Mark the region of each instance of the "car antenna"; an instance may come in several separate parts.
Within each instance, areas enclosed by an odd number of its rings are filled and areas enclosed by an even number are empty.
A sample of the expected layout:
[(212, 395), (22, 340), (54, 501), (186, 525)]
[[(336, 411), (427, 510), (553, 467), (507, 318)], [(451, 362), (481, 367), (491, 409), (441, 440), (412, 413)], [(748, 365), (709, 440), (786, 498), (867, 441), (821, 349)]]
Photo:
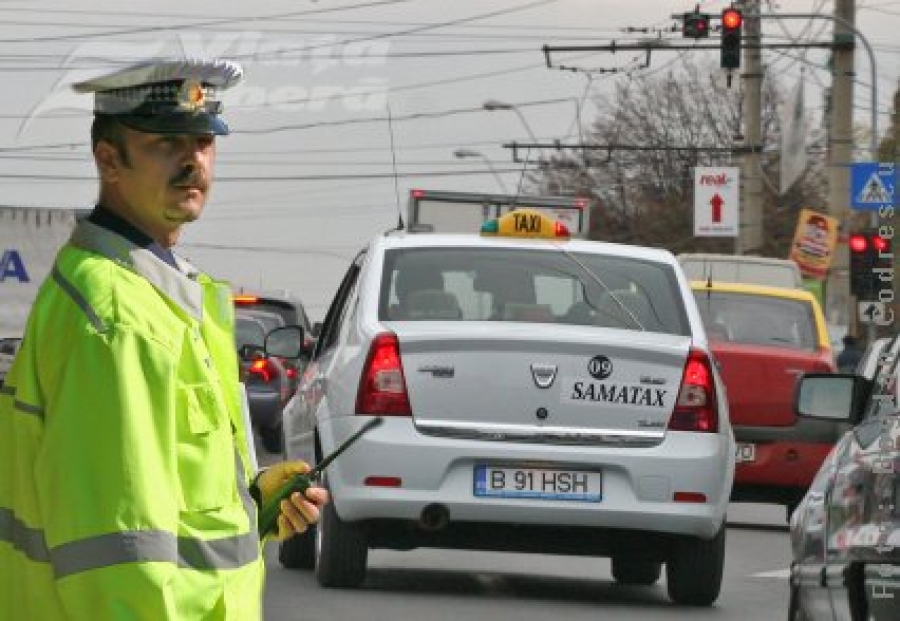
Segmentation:
[(406, 228), (403, 218), (400, 200), (399, 185), (394, 137), (392, 113), (389, 102), (386, 105), (389, 134), (392, 160), (393, 179), (394, 183), (396, 205), (398, 214), (398, 225), (393, 229), (391, 229), (387, 232), (396, 231), (402, 231)]

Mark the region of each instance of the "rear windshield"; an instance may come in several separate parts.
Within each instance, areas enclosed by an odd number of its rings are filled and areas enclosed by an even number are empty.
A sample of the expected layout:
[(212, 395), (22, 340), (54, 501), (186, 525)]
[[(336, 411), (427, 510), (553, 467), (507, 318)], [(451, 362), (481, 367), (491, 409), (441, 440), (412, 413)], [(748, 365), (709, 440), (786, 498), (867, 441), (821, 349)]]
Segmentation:
[(661, 263), (601, 255), (526, 249), (487, 248), (416, 248), (391, 250), (386, 254), (378, 317), (385, 321), (501, 321), (585, 325), (688, 335), (689, 329), (673, 268)]
[(262, 347), (265, 339), (265, 330), (259, 323), (254, 320), (241, 318), (236, 318), (235, 327), (236, 332), (235, 339), (237, 347), (240, 348), (245, 345), (252, 345)]
[(813, 351), (817, 348), (814, 313), (811, 305), (807, 301), (749, 294), (699, 291), (694, 291), (696, 300), (709, 338), (747, 344), (785, 347)]

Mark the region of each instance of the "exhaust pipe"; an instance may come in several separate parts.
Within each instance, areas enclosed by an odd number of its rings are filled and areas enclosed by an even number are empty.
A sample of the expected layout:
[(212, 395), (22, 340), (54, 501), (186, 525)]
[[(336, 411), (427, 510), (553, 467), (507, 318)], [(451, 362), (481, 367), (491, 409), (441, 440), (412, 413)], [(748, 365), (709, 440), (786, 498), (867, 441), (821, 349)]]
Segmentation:
[(433, 532), (441, 530), (445, 528), (449, 522), (449, 513), (446, 507), (441, 504), (433, 503), (428, 505), (422, 510), (419, 521), (419, 525), (422, 530)]

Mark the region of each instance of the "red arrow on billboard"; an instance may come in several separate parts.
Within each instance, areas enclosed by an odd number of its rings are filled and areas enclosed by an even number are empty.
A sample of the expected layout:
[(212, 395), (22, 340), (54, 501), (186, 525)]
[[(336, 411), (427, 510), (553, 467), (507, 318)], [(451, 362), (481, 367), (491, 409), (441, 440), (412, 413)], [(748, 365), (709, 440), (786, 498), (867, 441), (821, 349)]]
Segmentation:
[(715, 193), (710, 201), (712, 208), (712, 222), (717, 223), (721, 222), (722, 218), (722, 205), (724, 201), (718, 193)]

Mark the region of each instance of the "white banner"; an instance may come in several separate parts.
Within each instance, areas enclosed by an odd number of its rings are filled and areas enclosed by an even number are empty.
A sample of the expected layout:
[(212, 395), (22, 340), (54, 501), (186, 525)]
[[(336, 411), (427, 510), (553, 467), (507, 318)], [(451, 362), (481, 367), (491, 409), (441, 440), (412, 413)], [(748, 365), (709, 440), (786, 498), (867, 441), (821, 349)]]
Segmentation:
[(21, 336), (38, 289), (52, 268), (59, 247), (69, 239), (75, 222), (75, 211), (9, 207), (0, 207), (0, 308), (0, 336)]
[(796, 181), (801, 177), (807, 166), (807, 151), (806, 142), (808, 131), (808, 122), (806, 118), (804, 104), (803, 79), (802, 74), (789, 99), (782, 107), (781, 114), (780, 194), (785, 194)]

